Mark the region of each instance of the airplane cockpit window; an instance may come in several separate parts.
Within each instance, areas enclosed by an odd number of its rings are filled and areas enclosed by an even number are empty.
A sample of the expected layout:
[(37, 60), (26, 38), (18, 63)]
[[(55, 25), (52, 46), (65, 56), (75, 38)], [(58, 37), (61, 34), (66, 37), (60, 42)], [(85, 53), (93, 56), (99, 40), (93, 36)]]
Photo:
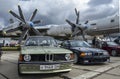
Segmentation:
[(92, 23), (94, 24), (90, 24), (92, 25), (96, 25), (96, 23)]
[(112, 19), (111, 18), (111, 22), (114, 22), (116, 20)]

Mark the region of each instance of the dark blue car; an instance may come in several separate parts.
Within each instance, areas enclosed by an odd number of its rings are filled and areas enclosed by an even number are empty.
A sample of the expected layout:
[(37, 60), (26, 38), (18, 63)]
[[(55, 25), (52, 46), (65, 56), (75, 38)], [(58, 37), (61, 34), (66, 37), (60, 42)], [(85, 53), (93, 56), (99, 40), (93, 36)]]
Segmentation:
[(101, 49), (95, 48), (94, 48), (88, 43), (84, 41), (76, 40), (66, 40), (68, 41), (64, 41), (61, 45), (61, 47), (68, 49), (72, 51), (73, 51), (74, 55), (74, 63), (80, 63), (84, 64), (93, 63), (102, 63), (110, 60), (110, 57), (107, 51)]

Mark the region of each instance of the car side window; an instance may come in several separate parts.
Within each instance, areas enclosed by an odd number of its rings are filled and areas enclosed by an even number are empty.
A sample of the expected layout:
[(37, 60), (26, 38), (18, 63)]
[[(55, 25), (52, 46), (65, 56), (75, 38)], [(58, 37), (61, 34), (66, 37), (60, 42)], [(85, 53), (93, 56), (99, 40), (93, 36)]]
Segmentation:
[(37, 46), (37, 45), (36, 41), (30, 41), (26, 44), (29, 46)]
[(66, 41), (62, 43), (62, 47), (70, 47), (70, 45), (68, 41)]

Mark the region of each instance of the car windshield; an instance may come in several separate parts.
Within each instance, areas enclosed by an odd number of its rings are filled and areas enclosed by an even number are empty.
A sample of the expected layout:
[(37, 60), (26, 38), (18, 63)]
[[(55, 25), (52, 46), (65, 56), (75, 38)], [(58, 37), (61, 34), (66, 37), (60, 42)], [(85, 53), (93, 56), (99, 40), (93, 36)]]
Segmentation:
[(72, 41), (70, 42), (72, 47), (90, 47), (92, 46), (88, 43), (84, 41)]
[(56, 39), (54, 39), (51, 37), (30, 37), (26, 40), (25, 45), (26, 46), (57, 46), (57, 44), (55, 40)]
[(106, 43), (110, 46), (117, 46), (118, 44), (114, 42), (108, 42)]

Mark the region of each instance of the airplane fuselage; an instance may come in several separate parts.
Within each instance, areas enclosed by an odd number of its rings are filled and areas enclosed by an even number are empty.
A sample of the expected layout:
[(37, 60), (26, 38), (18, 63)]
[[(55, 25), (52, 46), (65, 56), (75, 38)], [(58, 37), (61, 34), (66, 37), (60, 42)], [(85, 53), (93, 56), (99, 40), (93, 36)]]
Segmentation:
[[(119, 16), (116, 15), (116, 16), (109, 17), (97, 20), (89, 21), (89, 25), (91, 26), (87, 27), (87, 29), (84, 30), (86, 34), (91, 35), (101, 35), (114, 33), (118, 33), (120, 32), (120, 28), (119, 24), (120, 24), (119, 20)], [(40, 26), (36, 26), (33, 28), (37, 29), (42, 33), (44, 34), (42, 35), (47, 35), (55, 37), (61, 37), (59, 36), (65, 37), (70, 36), (72, 33), (72, 27), (70, 25), (66, 24), (62, 25), (50, 25)], [(14, 26), (15, 24), (16, 27), (11, 28), (13, 27), (8, 27), (2, 30), (6, 30), (5, 31), (10, 29), (14, 29), (18, 27), (17, 26), (16, 24), (17, 24), (19, 23), (15, 23), (10, 25)], [(86, 28), (86, 26), (84, 27), (80, 27), (84, 29), (85, 28)], [(15, 32), (16, 31), (11, 30), (12, 31), (13, 31), (14, 34)]]
[(119, 24), (120, 26), (119, 16), (115, 15), (117, 16), (111, 17), (109, 17), (102, 19), (92, 21), (88, 22), (90, 23), (90, 28), (88, 28), (86, 32), (88, 33), (86, 34), (93, 35), (100, 35), (109, 34), (116, 33), (120, 32), (120, 28)]
[[(97, 20), (89, 21), (90, 26), (88, 27), (87, 28), (85, 31), (88, 35), (102, 35), (106, 34), (119, 33), (120, 32), (120, 28), (119, 24), (120, 24), (119, 20), (119, 16), (115, 15), (117, 16), (111, 17), (109, 17), (102, 19)], [(64, 35), (65, 36), (67, 34), (72, 34), (71, 26), (67, 25), (60, 25), (58, 26), (54, 27), (56, 26), (51, 26), (51, 27), (48, 31), (47, 29), (47, 33), (48, 35), (59, 36)]]

